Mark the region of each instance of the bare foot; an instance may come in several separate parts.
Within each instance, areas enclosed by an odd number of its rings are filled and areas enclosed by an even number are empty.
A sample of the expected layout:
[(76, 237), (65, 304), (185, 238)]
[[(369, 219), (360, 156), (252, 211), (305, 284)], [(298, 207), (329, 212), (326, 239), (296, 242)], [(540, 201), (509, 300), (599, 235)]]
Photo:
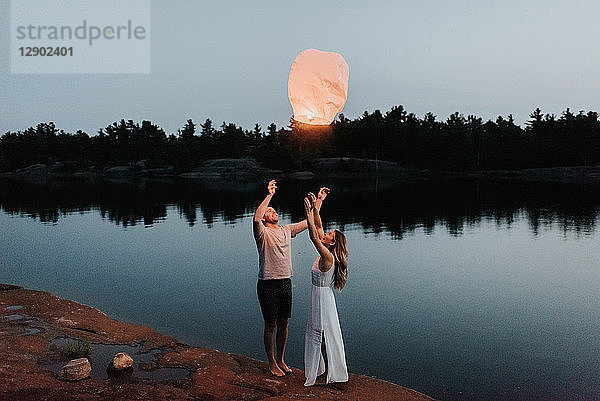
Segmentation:
[(279, 368), (280, 367), (283, 372), (288, 373), (292, 373), (292, 369), (288, 367), (285, 363), (286, 362), (281, 361), (276, 363), (278, 364)]
[(272, 374), (277, 377), (281, 377), (285, 375), (285, 373), (281, 370), (277, 364), (276, 364), (273, 366), (270, 365), (269, 371), (270, 369), (271, 374)]

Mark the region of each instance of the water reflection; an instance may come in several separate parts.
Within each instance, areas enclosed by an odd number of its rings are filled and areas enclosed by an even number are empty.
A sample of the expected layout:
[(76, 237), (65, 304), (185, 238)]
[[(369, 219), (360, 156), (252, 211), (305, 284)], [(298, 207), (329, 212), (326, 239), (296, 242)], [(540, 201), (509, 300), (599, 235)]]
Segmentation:
[[(351, 245), (351, 279), (339, 298), (338, 310), (343, 327), (350, 371), (383, 378), (423, 392), (441, 400), (599, 400), (600, 318), (597, 226), (600, 188), (592, 186), (475, 180), (437, 180), (423, 181), (365, 180), (313, 182), (283, 180), (273, 201), (285, 222), (303, 218), (301, 195), (325, 183), (334, 190), (322, 209), (327, 222), (345, 230)], [(41, 186), (9, 181), (0, 182), (0, 225), (2, 230), (0, 274), (6, 282), (43, 290), (94, 306), (116, 319), (144, 325), (192, 344), (264, 359), (260, 311), (256, 297), (256, 247), (251, 235), (251, 215), (265, 194), (265, 183), (165, 181), (107, 182), (68, 181)], [(294, 317), (290, 323), (288, 363), (302, 367), (305, 321), (310, 291), (310, 268), (315, 256), (306, 234), (294, 240)], [(29, 219), (59, 225), (48, 227)], [(10, 219), (6, 214), (31, 217)]]
[[(430, 235), (436, 226), (444, 226), (452, 236), (461, 236), (465, 230), (479, 226), (484, 219), (494, 221), (498, 227), (509, 227), (523, 216), (527, 221), (531, 232), (535, 237), (543, 230), (556, 227), (566, 236), (570, 231), (581, 237), (594, 233), (600, 206), (600, 187), (591, 185), (559, 184), (479, 180), (440, 179), (403, 182), (371, 179), (365, 180), (283, 181), (273, 203), (280, 213), (296, 220), (303, 218), (301, 199), (302, 195), (325, 184), (334, 190), (324, 209), (329, 223), (343, 230), (347, 224), (360, 226), (364, 232), (377, 234), (386, 233), (397, 239), (401, 239), (419, 229)], [(234, 224), (253, 211), (265, 194), (264, 183), (245, 183), (218, 181), (191, 182), (170, 180), (112, 181), (64, 180), (45, 185), (39, 185), (9, 180), (0, 180), (0, 206), (5, 213), (29, 216), (44, 223), (55, 223), (64, 215), (99, 209), (102, 217), (124, 227), (140, 224), (151, 226), (165, 219), (167, 214), (167, 206), (176, 205), (179, 214), (191, 227), (198, 223), (198, 215), (202, 216), (202, 223), (211, 228), (215, 221), (223, 221)]]

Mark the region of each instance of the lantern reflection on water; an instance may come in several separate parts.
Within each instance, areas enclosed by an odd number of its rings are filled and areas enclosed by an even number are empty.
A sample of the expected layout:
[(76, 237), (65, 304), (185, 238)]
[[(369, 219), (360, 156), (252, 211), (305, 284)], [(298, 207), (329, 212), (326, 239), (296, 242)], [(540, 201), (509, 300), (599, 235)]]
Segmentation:
[(288, 83), (288, 95), (293, 111), (294, 120), (305, 124), (316, 125), (329, 125), (343, 108), (347, 98), (349, 71), (348, 65), (342, 56), (338, 53), (321, 51), (314, 49), (308, 49), (301, 52), (294, 61), (291, 67)]

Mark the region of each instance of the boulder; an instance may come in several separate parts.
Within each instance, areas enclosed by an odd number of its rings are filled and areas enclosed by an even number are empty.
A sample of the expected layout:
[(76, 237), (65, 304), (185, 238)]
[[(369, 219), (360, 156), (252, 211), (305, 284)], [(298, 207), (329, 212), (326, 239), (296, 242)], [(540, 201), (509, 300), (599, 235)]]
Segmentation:
[(49, 169), (47, 165), (45, 164), (36, 164), (20, 169), (16, 170), (16, 174), (21, 175), (43, 175), (47, 174)]
[(132, 173), (134, 169), (133, 166), (113, 166), (115, 167), (106, 168), (104, 171), (105, 174), (112, 175), (127, 175)]
[(65, 168), (65, 163), (60, 161), (56, 161), (51, 164), (51, 169), (54, 170), (61, 170)]
[(133, 365), (133, 360), (129, 354), (122, 352), (116, 354), (113, 358), (111, 366), (112, 369), (117, 371), (121, 371), (132, 367)]
[(300, 180), (309, 180), (313, 178), (314, 178), (315, 174), (313, 172), (309, 171), (298, 171), (300, 172), (296, 172), (289, 174), (288, 178), (292, 178)]
[(178, 176), (182, 178), (194, 179), (203, 178), (218, 178), (220, 177), (220, 173), (214, 172), (206, 173), (199, 171), (194, 171), (190, 172), (180, 173)]
[(167, 167), (163, 167), (148, 169), (142, 169), (140, 170), (140, 174), (151, 176), (156, 176), (173, 175), (175, 169), (171, 166), (165, 166)]
[(62, 379), (70, 381), (74, 381), (81, 380), (86, 378), (90, 375), (91, 371), (91, 366), (87, 358), (78, 358), (71, 361), (61, 368), (59, 374)]
[(407, 170), (394, 162), (380, 160), (342, 157), (336, 157), (334, 158), (320, 158), (316, 160), (316, 167), (319, 171), (327, 174), (336, 173), (342, 173), (353, 174), (357, 173), (368, 174), (376, 173), (381, 174), (390, 174), (405, 173)]

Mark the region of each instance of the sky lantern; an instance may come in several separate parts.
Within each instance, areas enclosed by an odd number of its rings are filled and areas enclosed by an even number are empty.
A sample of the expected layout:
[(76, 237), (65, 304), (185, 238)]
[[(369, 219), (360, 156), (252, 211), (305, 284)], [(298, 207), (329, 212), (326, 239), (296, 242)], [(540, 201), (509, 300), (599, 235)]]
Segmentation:
[(329, 125), (343, 108), (347, 99), (349, 72), (349, 68), (345, 60), (340, 54), (333, 52), (327, 52), (314, 49), (307, 49), (298, 54), (291, 66), (288, 83), (288, 95), (293, 111), (293, 120), (303, 123), (314, 125)]

